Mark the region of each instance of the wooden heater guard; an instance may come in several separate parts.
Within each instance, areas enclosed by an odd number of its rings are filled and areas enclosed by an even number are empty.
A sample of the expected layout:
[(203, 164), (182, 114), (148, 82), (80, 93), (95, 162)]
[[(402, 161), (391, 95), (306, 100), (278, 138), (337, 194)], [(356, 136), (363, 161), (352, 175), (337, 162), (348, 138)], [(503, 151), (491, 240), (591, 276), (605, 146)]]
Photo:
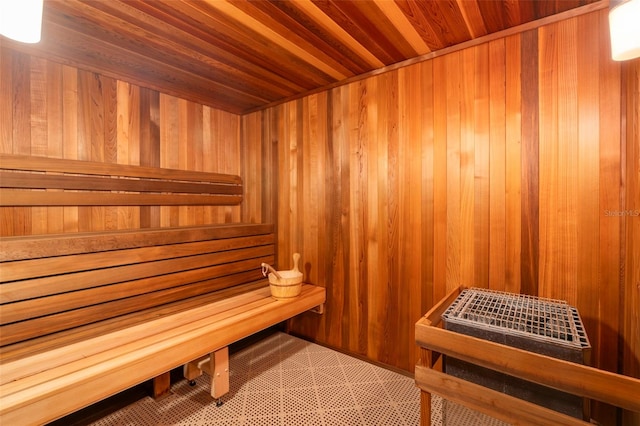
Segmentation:
[(420, 358), (415, 369), (415, 383), (421, 390), (421, 426), (431, 425), (431, 392), (447, 400), (457, 403), (511, 424), (542, 425), (589, 425), (590, 423), (575, 418), (456, 377), (443, 373), (439, 361), (443, 354), (483, 367), (589, 399), (599, 401), (629, 410), (640, 412), (640, 379), (625, 376), (515, 348), (443, 329), (441, 325), (441, 315), (465, 288), (461, 286), (452, 291), (415, 324), (415, 340), (420, 349)]

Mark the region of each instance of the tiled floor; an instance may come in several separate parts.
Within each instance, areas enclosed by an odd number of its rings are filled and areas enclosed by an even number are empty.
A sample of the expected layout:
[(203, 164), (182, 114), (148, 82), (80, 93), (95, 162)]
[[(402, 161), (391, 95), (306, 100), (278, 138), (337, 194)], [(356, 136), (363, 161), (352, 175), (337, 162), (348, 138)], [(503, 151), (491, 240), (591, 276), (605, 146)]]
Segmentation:
[[(419, 393), (412, 378), (387, 370), (315, 344), (281, 333), (275, 333), (230, 357), (230, 392), (223, 398), (224, 404), (217, 408), (209, 394), (209, 378), (203, 375), (192, 388), (184, 379), (173, 386), (171, 395), (158, 401), (146, 398), (92, 423), (96, 426), (135, 425), (298, 425), (353, 426), (359, 425), (412, 426), (419, 424)], [(487, 423), (471, 412), (464, 411), (456, 424), (481, 425)], [(435, 399), (433, 425), (442, 424), (441, 401)], [(457, 414), (448, 409), (447, 420)]]

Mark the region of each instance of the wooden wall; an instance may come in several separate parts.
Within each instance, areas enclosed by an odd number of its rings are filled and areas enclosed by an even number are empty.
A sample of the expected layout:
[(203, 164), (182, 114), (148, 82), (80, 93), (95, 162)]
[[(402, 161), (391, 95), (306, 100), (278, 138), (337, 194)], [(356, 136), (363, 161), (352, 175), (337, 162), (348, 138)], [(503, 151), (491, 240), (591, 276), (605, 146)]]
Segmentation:
[(19, 53), (0, 46), (0, 152), (240, 174), (247, 189), (241, 207), (7, 208), (0, 211), (0, 236), (245, 221), (277, 224), (279, 267), (289, 267), (292, 252), (300, 251), (307, 280), (327, 287), (328, 299), (324, 316), (307, 315), (293, 323), (293, 330), (320, 342), (412, 372), (417, 358), (412, 329), (415, 321), (451, 288), (463, 284), (565, 299), (579, 307), (593, 346), (593, 365), (640, 377), (640, 218), (632, 213), (640, 209), (640, 60), (621, 65), (609, 59), (606, 11), (600, 11), (469, 48), (240, 117), (121, 81)]
[[(329, 345), (410, 371), (417, 360), (412, 325), (435, 302), (459, 284), (565, 299), (579, 308), (593, 347), (593, 364), (604, 369), (637, 374), (640, 355), (638, 331), (638, 218), (621, 212), (640, 209), (638, 182), (638, 127), (622, 136), (626, 114), (637, 114), (637, 61), (635, 68), (634, 111), (620, 110), (628, 85), (622, 81), (621, 65), (610, 60), (606, 11), (600, 11), (503, 38), (243, 116), (243, 142), (277, 160), (272, 177), (277, 205), (279, 267), (287, 267), (292, 252), (300, 251), (308, 281), (328, 287), (326, 313), (321, 317), (306, 316), (295, 323), (294, 330)], [(631, 348), (624, 359), (619, 358), (617, 347)]]
[[(241, 117), (111, 78), (34, 57), (0, 46), (0, 152), (59, 158), (225, 173), (241, 175), (242, 167), (239, 137)], [(191, 225), (241, 221), (241, 206), (227, 207), (114, 207), (5, 208), (1, 210), (0, 235), (5, 236), (164, 226)]]
[[(640, 377), (640, 58), (624, 65), (623, 72), (623, 107), (625, 112), (626, 128), (623, 132), (625, 140), (623, 146), (625, 162), (625, 177), (623, 185), (627, 188), (624, 196), (627, 209), (624, 214), (625, 220), (625, 244), (623, 248), (625, 257), (623, 272), (624, 286), (624, 291), (621, 295), (625, 309), (625, 314), (621, 317), (622, 327), (621, 336), (622, 366), (621, 370), (626, 374), (636, 377)], [(640, 413), (624, 412), (624, 425), (640, 425)]]

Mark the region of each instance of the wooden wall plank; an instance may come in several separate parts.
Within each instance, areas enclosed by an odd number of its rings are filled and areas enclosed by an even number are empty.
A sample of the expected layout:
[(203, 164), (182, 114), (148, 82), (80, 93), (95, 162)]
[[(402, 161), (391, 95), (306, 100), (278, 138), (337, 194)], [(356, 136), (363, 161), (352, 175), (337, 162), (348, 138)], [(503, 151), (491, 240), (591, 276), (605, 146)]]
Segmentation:
[[(47, 65), (45, 60), (39, 58), (31, 57), (30, 62), (30, 95), (31, 99), (30, 104), (31, 145), (30, 154), (37, 156), (46, 156), (48, 153), (47, 124), (48, 120), (47, 113), (48, 112), (47, 101), (48, 74), (46, 69)], [(47, 209), (44, 207), (33, 207), (31, 211), (32, 218), (31, 222), (32, 228), (31, 233), (39, 234), (47, 232)]]
[(489, 180), (489, 288), (502, 291), (506, 290), (506, 230), (507, 226), (506, 209), (506, 115), (506, 96), (505, 43), (504, 39), (489, 42), (489, 67), (491, 74), (489, 86)]
[[(68, 66), (63, 66), (62, 74), (63, 96), (63, 109), (64, 113), (63, 117), (62, 134), (62, 157), (69, 159), (78, 159), (78, 118), (79, 114), (78, 107), (78, 70)], [(63, 214), (64, 232), (78, 232), (78, 227), (79, 219), (77, 207), (63, 207)]]
[[(426, 249), (422, 245), (422, 232), (416, 231), (423, 229), (423, 209), (428, 210), (423, 204), (424, 183), (423, 178), (423, 138), (422, 127), (425, 108), (422, 96), (426, 83), (422, 67), (409, 67), (398, 71), (398, 106), (399, 110), (398, 123), (398, 188), (397, 227), (398, 261), (392, 265), (395, 270), (392, 285), (398, 307), (403, 305), (406, 309), (398, 309), (398, 318), (393, 324), (389, 324), (389, 332), (396, 337), (394, 343), (399, 350), (397, 356), (386, 362), (390, 364), (396, 364), (398, 359), (415, 357), (416, 349), (406, 344), (412, 339), (412, 331), (402, 325), (423, 313), (422, 309), (423, 301), (411, 295), (424, 294), (423, 287), (427, 281), (423, 273), (423, 260)], [(389, 347), (388, 352), (394, 352)]]
[[(51, 62), (47, 62), (47, 73), (48, 77), (47, 92), (47, 155), (56, 158), (62, 158), (64, 149), (63, 128), (63, 119), (64, 115), (63, 102), (63, 72), (62, 65)], [(60, 233), (64, 232), (64, 208), (51, 208), (47, 210), (47, 233)]]
[(448, 285), (446, 279), (447, 247), (447, 180), (446, 169), (447, 165), (446, 150), (446, 122), (447, 118), (446, 85), (434, 83), (447, 81), (448, 71), (444, 58), (436, 58), (433, 62), (433, 78), (434, 84), (433, 103), (433, 131), (434, 135), (433, 146), (433, 222), (434, 258), (433, 273), (434, 287), (433, 298), (437, 301), (446, 295), (446, 289)]
[(463, 286), (467, 283), (475, 283), (475, 222), (474, 218), (475, 210), (475, 124), (476, 106), (475, 77), (477, 73), (476, 64), (476, 49), (468, 49), (462, 52), (461, 83), (461, 93), (463, 97), (461, 101), (460, 156), (460, 247), (461, 254), (460, 259), (460, 282)]
[(462, 91), (462, 52), (456, 52), (444, 57), (447, 77), (446, 79), (446, 110), (442, 112), (446, 114), (446, 139), (442, 141), (446, 146), (446, 171), (443, 175), (446, 183), (444, 187), (447, 195), (443, 194), (446, 200), (446, 285), (445, 289), (447, 293), (454, 288), (460, 285), (461, 245), (461, 153), (461, 113), (463, 96)]
[(516, 35), (505, 38), (505, 177), (505, 274), (504, 279), (506, 292), (521, 293), (522, 289), (521, 280), (521, 258), (522, 244), (521, 219), (522, 163), (521, 158), (522, 154), (521, 131), (522, 126), (521, 113), (522, 108), (521, 79), (520, 36)]
[(561, 185), (558, 154), (559, 147), (558, 136), (558, 93), (557, 72), (558, 66), (556, 37), (556, 26), (542, 27), (539, 31), (539, 112), (539, 204), (539, 280), (538, 295), (545, 297), (557, 297), (556, 284), (562, 285), (563, 276), (559, 276), (563, 269), (562, 265), (563, 259), (562, 247), (563, 235), (558, 235), (560, 224), (566, 219), (559, 216), (564, 213), (558, 203), (558, 192)]
[[(640, 350), (640, 319), (638, 315), (638, 306), (640, 306), (640, 257), (638, 253), (640, 249), (640, 79), (640, 60), (637, 59), (624, 65), (622, 77), (624, 89), (623, 93), (624, 109), (627, 125), (625, 135), (625, 176), (627, 184), (625, 196), (625, 234), (624, 239), (626, 274), (624, 281), (622, 325), (623, 338), (626, 343), (623, 347), (623, 352), (621, 362), (624, 374), (636, 377), (640, 376), (640, 366), (637, 361)], [(623, 424), (629, 426), (640, 423), (640, 413), (636, 412), (624, 411), (623, 416)]]
[(489, 51), (488, 44), (484, 44), (475, 48), (476, 72), (475, 76), (474, 123), (474, 220), (474, 287), (489, 288), (489, 274), (490, 262), (489, 258), (490, 228), (490, 123), (490, 81), (491, 77), (489, 63)]
[(557, 243), (560, 259), (556, 267), (556, 279), (550, 296), (564, 299), (575, 305), (577, 301), (577, 281), (578, 263), (577, 254), (578, 180), (578, 140), (577, 67), (576, 33), (577, 18), (561, 21), (557, 26), (557, 71), (558, 97), (557, 101), (558, 115), (558, 161), (557, 166), (558, 180), (555, 184), (559, 216), (555, 221), (559, 226), (556, 230)]
[[(435, 88), (433, 61), (418, 65), (420, 76), (423, 82), (422, 91), (413, 93), (420, 97), (421, 111), (419, 125), (421, 156), (421, 175), (416, 177), (422, 182), (421, 205), (421, 228), (419, 244), (421, 280), (419, 293), (420, 314), (427, 312), (429, 307), (436, 303), (435, 295), (434, 262), (435, 255), (434, 250), (435, 246), (434, 241), (434, 144), (434, 86)], [(409, 85), (404, 85), (408, 90), (412, 90)], [(410, 155), (415, 156), (415, 150)], [(416, 250), (414, 245), (411, 250)], [(414, 294), (411, 299), (416, 299)]]
[(520, 51), (521, 65), (521, 80), (520, 84), (522, 97), (521, 108), (521, 241), (521, 293), (536, 296), (538, 291), (539, 257), (539, 143), (538, 54), (538, 42), (537, 31), (531, 30), (521, 34), (521, 47)]
[(7, 49), (0, 49), (0, 107), (3, 113), (0, 117), (0, 148), (2, 152), (11, 152), (13, 143), (13, 101), (14, 97), (13, 90), (13, 52)]

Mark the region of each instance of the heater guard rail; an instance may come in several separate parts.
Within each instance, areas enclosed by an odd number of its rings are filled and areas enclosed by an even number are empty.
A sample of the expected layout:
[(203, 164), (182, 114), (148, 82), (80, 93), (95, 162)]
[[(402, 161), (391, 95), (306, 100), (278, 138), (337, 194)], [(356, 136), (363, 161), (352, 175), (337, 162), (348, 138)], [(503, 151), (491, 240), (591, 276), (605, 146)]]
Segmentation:
[[(582, 365), (534, 353), (450, 331), (441, 328), (441, 315), (465, 287), (459, 287), (452, 291), (420, 319), (415, 326), (415, 338), (421, 353), (415, 371), (415, 383), (421, 390), (421, 426), (430, 426), (431, 404), (431, 393), (436, 394), (446, 399), (513, 424), (548, 425), (588, 425), (589, 423), (537, 405), (446, 374), (436, 368), (441, 355), (446, 355), (506, 374), (586, 398), (599, 401), (632, 411), (640, 412), (640, 380)], [(496, 357), (496, 352), (502, 356)]]

